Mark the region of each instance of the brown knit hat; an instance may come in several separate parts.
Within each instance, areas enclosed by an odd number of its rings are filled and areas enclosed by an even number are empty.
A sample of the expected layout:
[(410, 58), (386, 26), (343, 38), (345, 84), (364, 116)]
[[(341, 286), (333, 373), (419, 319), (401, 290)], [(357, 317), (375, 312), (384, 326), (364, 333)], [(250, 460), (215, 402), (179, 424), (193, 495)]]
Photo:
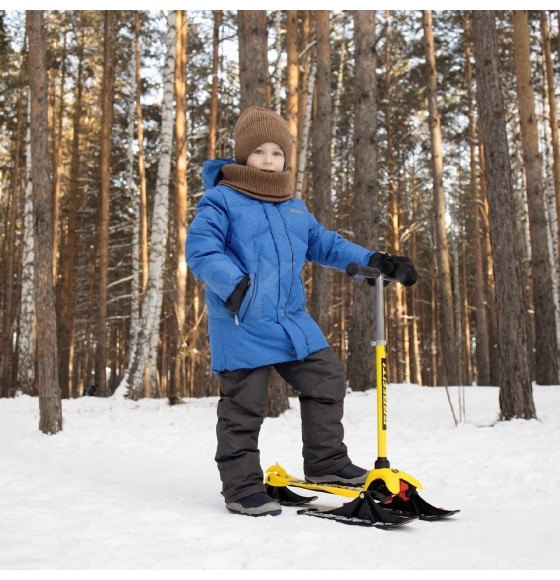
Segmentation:
[(236, 163), (245, 164), (247, 159), (256, 148), (265, 143), (270, 142), (278, 144), (284, 152), (286, 169), (291, 158), (292, 140), (287, 123), (282, 117), (273, 111), (256, 106), (252, 106), (245, 110), (240, 116), (234, 128), (234, 154)]

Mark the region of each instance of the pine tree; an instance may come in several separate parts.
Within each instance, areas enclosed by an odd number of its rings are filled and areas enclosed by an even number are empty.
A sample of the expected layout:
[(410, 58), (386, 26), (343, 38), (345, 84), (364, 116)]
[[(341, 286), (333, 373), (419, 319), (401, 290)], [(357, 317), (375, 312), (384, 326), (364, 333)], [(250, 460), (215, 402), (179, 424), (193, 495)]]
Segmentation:
[(29, 58), (31, 109), (31, 138), (34, 226), (35, 266), (34, 287), (37, 323), (37, 334), (40, 338), (37, 342), (37, 380), (40, 412), (39, 429), (45, 434), (54, 434), (62, 429), (62, 414), (60, 390), (58, 378), (55, 303), (52, 256), (53, 233), (51, 187), (48, 147), (47, 88), (46, 57), (44, 18), (43, 11), (27, 11), (26, 29), (29, 39)]
[[(376, 143), (377, 135), (377, 111), (376, 54), (375, 11), (354, 11), (355, 74), (355, 107), (354, 164), (355, 168), (353, 208), (353, 221), (354, 241), (366, 248), (374, 250), (378, 242), (379, 230), (379, 184), (378, 180)], [(372, 289), (367, 283), (353, 283), (353, 305), (349, 341), (348, 378), (350, 388), (361, 391), (371, 388), (375, 370), (370, 344), (375, 321), (374, 303)]]
[(499, 57), (494, 11), (473, 11), (473, 30), (479, 111), (485, 160), (485, 173), (488, 186), (489, 218), (492, 241), (498, 327), (498, 360), (501, 419), (508, 420), (515, 418), (531, 419), (536, 417), (529, 371), (527, 347), (527, 311), (521, 283), (521, 265), (514, 225), (516, 221), (512, 194), (511, 175), (502, 90), (500, 80)]

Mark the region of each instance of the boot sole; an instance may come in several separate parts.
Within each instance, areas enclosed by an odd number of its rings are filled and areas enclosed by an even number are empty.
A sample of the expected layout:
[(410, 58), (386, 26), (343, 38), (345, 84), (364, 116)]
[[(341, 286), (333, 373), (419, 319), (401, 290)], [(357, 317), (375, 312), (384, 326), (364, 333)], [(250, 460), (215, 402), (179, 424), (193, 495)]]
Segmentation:
[(232, 502), (231, 504), (226, 504), (226, 508), (233, 513), (255, 517), (271, 515), (272, 516), (280, 515), (282, 512), (282, 508), (277, 504), (272, 503), (266, 504), (262, 506), (253, 508), (245, 508), (240, 504), (236, 502)]
[(307, 477), (305, 478), (308, 483), (315, 484), (334, 484), (355, 487), (363, 486), (367, 478), (367, 473), (366, 475), (351, 479), (347, 479), (335, 476), (313, 477)]

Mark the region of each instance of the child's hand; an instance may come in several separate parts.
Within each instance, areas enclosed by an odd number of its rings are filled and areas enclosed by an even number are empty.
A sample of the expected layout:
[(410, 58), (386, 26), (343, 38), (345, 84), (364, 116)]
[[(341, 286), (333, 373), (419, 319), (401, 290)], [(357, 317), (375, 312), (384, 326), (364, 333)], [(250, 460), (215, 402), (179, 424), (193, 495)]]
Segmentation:
[(394, 270), (390, 277), (395, 277), (395, 280), (407, 287), (414, 285), (416, 283), (418, 275), (416, 270), (412, 262), (408, 257), (390, 256), (390, 258), (394, 265)]
[(251, 281), (249, 276), (245, 276), (238, 285), (227, 300), (225, 305), (227, 309), (236, 314), (240, 311), (241, 305), (249, 287), (250, 287)]
[[(416, 283), (417, 279), (417, 272), (412, 262), (408, 257), (392, 256), (386, 253), (375, 252), (371, 257), (367, 266), (378, 268), (385, 276), (385, 284), (389, 281), (396, 281), (408, 287)], [(368, 280), (368, 285), (375, 286), (375, 279)]]

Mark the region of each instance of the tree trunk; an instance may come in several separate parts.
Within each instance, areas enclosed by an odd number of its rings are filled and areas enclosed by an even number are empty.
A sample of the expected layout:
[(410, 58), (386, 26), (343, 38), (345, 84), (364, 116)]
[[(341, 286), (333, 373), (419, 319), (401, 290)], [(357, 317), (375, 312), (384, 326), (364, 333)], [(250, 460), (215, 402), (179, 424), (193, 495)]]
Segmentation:
[[(488, 198), (487, 193), (485, 160), (484, 147), (480, 121), (477, 126), (479, 157), (479, 180), (480, 202), (481, 248), (482, 256), (484, 293), (486, 300), (486, 311), (488, 323), (488, 339), (490, 358), (496, 352), (498, 339), (497, 334), (496, 304), (493, 261), (490, 232)], [(490, 364), (490, 385), (499, 385), (499, 378), (498, 365)], [(480, 103), (477, 108), (480, 110)]]
[[(385, 117), (387, 148), (386, 159), (387, 157), (386, 167), (389, 193), (390, 245), (390, 254), (400, 255), (402, 251), (400, 241), (401, 228), (400, 221), (400, 202), (396, 171), (396, 160), (394, 156), (391, 94), (392, 72), (390, 11), (386, 11), (387, 27), (386, 32), (385, 94), (386, 110)], [(410, 382), (410, 369), (408, 357), (404, 357), (406, 344), (408, 339), (406, 331), (406, 311), (405, 288), (400, 284), (394, 284), (391, 289), (391, 293), (395, 301), (395, 307), (393, 313), (393, 331), (389, 337), (391, 341), (392, 350), (394, 354), (393, 361), (389, 360), (389, 366), (397, 372), (392, 375), (397, 382)]]
[(443, 182), (442, 140), (441, 123), (437, 106), (437, 77), (431, 11), (422, 11), (422, 20), (424, 32), (424, 44), (426, 65), (425, 69), (431, 143), (433, 188), (434, 192), (435, 231), (436, 236), (437, 284), (438, 307), (440, 314), (442, 355), (446, 376), (446, 384), (458, 385), (457, 360), (457, 350), (455, 342), (455, 337), (453, 311), (453, 299), (449, 252), (445, 220), (446, 210)]
[[(26, 178), (25, 197), (23, 215), (23, 228), (21, 288), (18, 359), (17, 380), (18, 388), (25, 394), (36, 396), (35, 377), (35, 318), (34, 283), (34, 254), (33, 211), (33, 190), (31, 176), (31, 137), (30, 128), (28, 123), (26, 142)], [(30, 101), (27, 108), (30, 114)]]
[(282, 115), (282, 110), (281, 103), (282, 99), (283, 77), (282, 73), (283, 69), (282, 58), (282, 10), (275, 10), (275, 40), (276, 62), (274, 72), (274, 77), (275, 81), (274, 86), (273, 106), (272, 108), (277, 114)]
[(516, 218), (512, 191), (504, 105), (501, 87), (495, 16), (493, 11), (473, 11), (473, 34), (481, 132), (484, 145), (485, 167), (488, 196), (490, 231), (492, 240), (496, 301), (499, 380), (499, 396), (501, 419), (508, 420), (515, 418), (536, 418), (536, 412), (533, 401), (527, 350), (527, 312), (523, 293), (520, 257), (515, 232)]
[(529, 216), (533, 296), (535, 329), (535, 360), (536, 380), (537, 384), (550, 385), (558, 384), (558, 352), (556, 336), (556, 315), (553, 294), (551, 262), (549, 252), (541, 162), (538, 144), (539, 139), (531, 75), (528, 18), (528, 12), (523, 10), (513, 10), (515, 62), (524, 165), (525, 170)]
[(142, 278), (141, 289), (143, 295), (145, 291), (148, 277), (148, 231), (147, 208), (147, 195), (146, 174), (144, 156), (144, 150), (143, 119), (141, 101), (141, 70), (140, 47), (140, 27), (139, 12), (135, 10), (135, 50), (136, 72), (136, 100), (137, 122), (138, 146), (138, 163), (139, 177), (140, 199), (140, 212), (141, 234), (140, 240), (141, 248), (141, 266)]
[(345, 79), (344, 74), (348, 52), (348, 44), (349, 40), (344, 30), (339, 57), (340, 59), (338, 70), (336, 74), (336, 90), (333, 101), (331, 128), (331, 180), (331, 188), (338, 192), (342, 187), (342, 179), (344, 174), (340, 169), (342, 165), (342, 160), (337, 158), (336, 154), (337, 138), (337, 127), (341, 125), (341, 114), (340, 110), (341, 106), (342, 96), (345, 89)]
[(135, 350), (132, 354), (128, 369), (123, 382), (126, 386), (127, 396), (133, 399), (139, 399), (144, 391), (144, 377), (149, 360), (150, 382), (151, 393), (155, 392), (157, 371), (156, 358), (161, 316), (165, 256), (167, 248), (169, 184), (173, 135), (173, 117), (176, 17), (175, 11), (169, 11), (167, 17), (166, 54), (161, 130), (161, 140), (152, 223), (151, 247), (149, 263), (149, 275), (145, 293), (142, 302), (139, 336)]
[(269, 106), (268, 59), (266, 10), (238, 10), (238, 24), (240, 97), (240, 106), (241, 112), (251, 106), (258, 106), (266, 108)]
[(34, 286), (37, 322), (37, 380), (40, 412), (39, 429), (46, 434), (54, 434), (62, 429), (62, 414), (60, 390), (58, 378), (55, 301), (52, 264), (53, 228), (52, 217), (52, 185), (50, 177), (48, 139), (48, 106), (46, 60), (46, 49), (43, 11), (27, 11), (26, 29), (29, 40), (29, 69), (31, 102), (32, 174), (34, 205), (34, 224), (35, 270)]
[(108, 279), (109, 223), (109, 206), (111, 171), (112, 132), (113, 104), (114, 66), (114, 53), (113, 28), (114, 16), (113, 11), (107, 10), (105, 14), (104, 35), (104, 52), (102, 100), (101, 157), (101, 180), (99, 202), (99, 263), (98, 278), (99, 282), (98, 315), (96, 334), (96, 361), (95, 374), (98, 387), (98, 396), (109, 396), (106, 373), (107, 355), (107, 315)]
[(70, 181), (68, 191), (67, 226), (67, 233), (60, 250), (60, 277), (58, 281), (57, 304), (58, 354), (58, 371), (62, 396), (67, 397), (72, 396), (71, 382), (71, 368), (73, 360), (74, 344), (74, 336), (76, 321), (76, 286), (77, 282), (76, 261), (78, 247), (77, 232), (77, 220), (79, 193), (80, 167), (80, 143), (82, 127), (82, 90), (84, 47), (83, 28), (78, 40), (76, 52), (78, 60), (78, 67), (72, 127), (73, 132), (70, 165)]
[[(313, 212), (318, 222), (323, 224), (327, 229), (331, 229), (331, 174), (330, 169), (332, 164), (331, 153), (331, 71), (329, 11), (320, 10), (315, 12), (316, 22), (317, 55), (316, 88), (316, 113), (313, 124)], [(312, 264), (312, 290), (310, 304), (310, 313), (326, 336), (330, 335), (330, 294), (331, 274), (330, 270), (318, 264)]]
[(469, 11), (464, 12), (466, 79), (468, 104), (470, 164), (470, 185), (472, 224), (472, 231), (470, 237), (475, 268), (475, 282), (474, 299), (476, 310), (476, 351), (477, 385), (490, 385), (490, 365), (488, 327), (486, 299), (484, 288), (480, 225), (480, 204), (478, 196), (478, 188), (476, 154), (477, 147), (476, 126), (472, 81), (471, 47), (472, 43)]
[[(355, 55), (355, 117), (354, 156), (355, 164), (353, 218), (353, 229), (356, 243), (373, 250), (376, 246), (379, 234), (379, 185), (377, 171), (377, 154), (376, 147), (377, 125), (377, 106), (376, 59), (375, 11), (353, 11)], [(373, 288), (366, 283), (355, 280), (353, 286), (353, 305), (349, 337), (348, 374), (349, 384), (352, 390), (363, 391), (369, 389), (375, 384), (375, 367), (374, 354), (370, 344), (374, 336), (375, 322), (375, 302)]]
[[(415, 292), (407, 292), (407, 299), (408, 305), (407, 307), (408, 315), (411, 322), (410, 339), (411, 365), (411, 381), (415, 384), (422, 385), (422, 375), (421, 371), (422, 363), (420, 353), (419, 324), (419, 317), (417, 313), (417, 298), (418, 294)], [(414, 264), (417, 263), (417, 237), (415, 232), (412, 232), (410, 246), (410, 256)], [(416, 216), (417, 200), (413, 199), (413, 209), (412, 214)], [(414, 191), (415, 180), (414, 176), (411, 185)]]
[(298, 48), (297, 44), (298, 38), (298, 18), (296, 10), (287, 10), (286, 44), (287, 61), (286, 76), (286, 116), (290, 133), (292, 137), (292, 155), (289, 164), (292, 175), (292, 187), (295, 188), (296, 179), (298, 132), (298, 110), (299, 98), (298, 94), (299, 82), (299, 69)]
[(83, 70), (84, 36), (82, 31), (77, 49), (78, 67), (73, 119), (73, 132), (70, 169), (70, 180), (68, 194), (67, 223), (67, 233), (61, 251), (61, 272), (57, 297), (58, 354), (59, 358), (59, 378), (63, 397), (72, 396), (70, 367), (72, 362), (75, 326), (76, 304), (76, 288), (77, 280), (76, 263), (78, 242), (77, 237), (77, 218), (79, 191), (80, 167), (80, 145), (82, 125), (82, 88)]
[(316, 64), (313, 58), (309, 56), (311, 63), (309, 68), (309, 72), (307, 76), (307, 85), (305, 104), (305, 109), (302, 124), (300, 123), (301, 131), (298, 130), (298, 138), (299, 142), (298, 149), (298, 161), (296, 175), (296, 184), (294, 193), (294, 197), (298, 199), (303, 199), (304, 185), (306, 177), (307, 162), (309, 143), (309, 137), (311, 121), (311, 116), (315, 78)]
[(217, 131), (218, 107), (218, 82), (219, 60), (220, 32), (222, 21), (222, 10), (213, 10), (213, 48), (212, 71), (212, 83), (210, 107), (209, 139), (208, 146), (208, 159), (216, 159)]
[(23, 130), (25, 114), (23, 104), (23, 91), (19, 90), (16, 107), (16, 130), (13, 154), (13, 167), (11, 173), (11, 184), (9, 200), (9, 228), (7, 234), (7, 250), (6, 261), (3, 265), (2, 277), (5, 281), (5, 293), (3, 317), (2, 342), (2, 352), (0, 361), (1, 377), (2, 384), (0, 388), (0, 393), (4, 396), (14, 396), (15, 390), (13, 383), (12, 369), (14, 330), (14, 314), (13, 310), (15, 260), (18, 198), (20, 197), (21, 167), (21, 155), (25, 138)]
[[(66, 17), (64, 18), (63, 47), (61, 57), (60, 87), (57, 126), (56, 141), (54, 159), (53, 208), (53, 275), (56, 284), (57, 276), (57, 262), (60, 243), (58, 233), (60, 206), (62, 169), (63, 132), (64, 112), (64, 99), (66, 88), (66, 65), (67, 43), (67, 32), (68, 22)], [(67, 397), (65, 390), (64, 383), (61, 382), (62, 396)]]
[(454, 317), (455, 340), (457, 359), (456, 366), (457, 380), (456, 385), (465, 385), (464, 372), (465, 365), (462, 353), (462, 338), (466, 332), (462, 327), (461, 312), (461, 287), (460, 266), (458, 246), (458, 242), (455, 242), (452, 247), (453, 283), (452, 287), (453, 293)]
[(298, 49), (299, 85), (297, 111), (298, 109), (297, 156), (294, 180), (295, 185), (294, 196), (299, 199), (304, 199), (307, 186), (307, 176), (306, 172), (309, 134), (315, 77), (315, 71), (314, 44), (311, 37), (311, 19), (309, 10), (298, 11), (301, 16), (301, 30), (298, 36)]
[[(139, 322), (139, 309), (141, 290), (141, 235), (142, 229), (141, 196), (140, 190), (135, 181), (135, 128), (137, 117), (137, 77), (138, 63), (136, 58), (130, 60), (129, 67), (130, 90), (128, 108), (127, 141), (128, 145), (127, 156), (127, 183), (128, 191), (131, 201), (131, 228), (132, 232), (131, 239), (131, 304), (128, 343), (129, 358), (134, 349), (137, 341)], [(132, 44), (132, 49), (139, 59), (139, 30), (137, 29)], [(135, 29), (139, 24), (138, 12), (135, 11)]]
[(175, 130), (176, 152), (175, 207), (175, 229), (176, 241), (175, 245), (176, 291), (174, 307), (176, 333), (174, 337), (175, 341), (172, 346), (173, 376), (169, 386), (168, 398), (172, 405), (181, 401), (178, 396), (179, 386), (185, 379), (183, 370), (185, 350), (183, 346), (185, 339), (185, 319), (187, 271), (187, 266), (185, 256), (185, 246), (187, 231), (187, 151), (186, 124), (187, 120), (186, 109), (186, 73), (187, 23), (186, 11), (177, 10), (177, 28), (175, 78), (175, 93), (176, 107)]
[(543, 42), (543, 49), (545, 61), (550, 119), (550, 125), (553, 155), (553, 166), (554, 186), (556, 205), (556, 216), (558, 236), (557, 242), (558, 254), (560, 257), (560, 149), (558, 131), (558, 120), (555, 89), (556, 85), (552, 62), (550, 36), (546, 11), (541, 10), (540, 15), (541, 31)]
[[(560, 181), (560, 150), (558, 130), (558, 119), (555, 89), (555, 80), (551, 52), (551, 44), (548, 23), (547, 11), (540, 11), (541, 32), (546, 74), (546, 84), (548, 100), (552, 155), (552, 164), (548, 163), (553, 175), (553, 191), (547, 190), (548, 211), (552, 242), (552, 272), (556, 311), (560, 313)], [(560, 349), (560, 316), (556, 316), (557, 344)], [(558, 358), (560, 361), (560, 351)]]

